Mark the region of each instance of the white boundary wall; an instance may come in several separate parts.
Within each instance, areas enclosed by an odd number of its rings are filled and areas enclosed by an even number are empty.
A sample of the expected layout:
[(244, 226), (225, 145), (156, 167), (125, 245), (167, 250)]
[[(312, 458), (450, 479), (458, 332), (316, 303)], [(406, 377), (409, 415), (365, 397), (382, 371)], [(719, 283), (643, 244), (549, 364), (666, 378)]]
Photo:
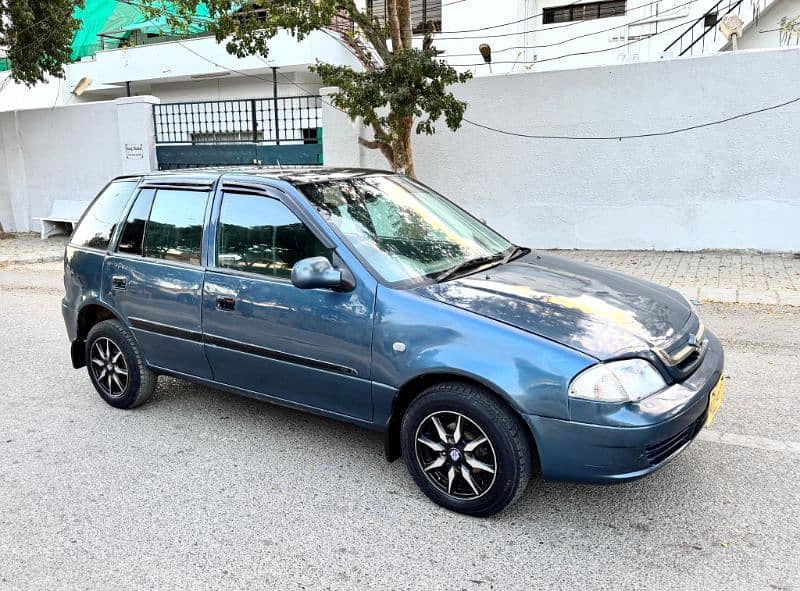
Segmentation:
[[(454, 135), (440, 122), (434, 137), (415, 136), (415, 162), (418, 178), (461, 204), (518, 243), (539, 247), (614, 249), (750, 249), (800, 251), (800, 102), (787, 107), (711, 127), (673, 135), (620, 141), (535, 140), (498, 135), (466, 124)], [(719, 119), (800, 97), (800, 48), (785, 48), (594, 68), (479, 78), (453, 90), (469, 104), (465, 117), (490, 126), (527, 134), (592, 136), (625, 135), (668, 130)], [(324, 106), (324, 160), (327, 165), (387, 168), (380, 153), (357, 146), (359, 127), (328, 105)]]
[(0, 222), (6, 231), (26, 231), (39, 229), (39, 224), (32, 218), (48, 216), (54, 199), (90, 201), (113, 176), (148, 172), (156, 167), (152, 112), (152, 104), (159, 99), (145, 96), (117, 99), (113, 101), (80, 104), (51, 108), (0, 112)]

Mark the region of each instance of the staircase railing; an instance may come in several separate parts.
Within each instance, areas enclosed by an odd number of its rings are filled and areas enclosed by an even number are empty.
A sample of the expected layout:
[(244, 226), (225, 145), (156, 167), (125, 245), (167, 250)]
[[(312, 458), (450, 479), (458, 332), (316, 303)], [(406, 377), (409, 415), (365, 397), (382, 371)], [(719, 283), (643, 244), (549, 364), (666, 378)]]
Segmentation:
[[(706, 43), (711, 44), (712, 52), (720, 49), (722, 39), (718, 38), (718, 25), (724, 16), (735, 12), (747, 24), (752, 20), (756, 19), (759, 11), (760, 0), (720, 0), (695, 21), (676, 39), (665, 48), (664, 53), (677, 52), (677, 56), (693, 55), (695, 51), (701, 53), (706, 51)], [(752, 7), (752, 15), (742, 16), (742, 8)]]

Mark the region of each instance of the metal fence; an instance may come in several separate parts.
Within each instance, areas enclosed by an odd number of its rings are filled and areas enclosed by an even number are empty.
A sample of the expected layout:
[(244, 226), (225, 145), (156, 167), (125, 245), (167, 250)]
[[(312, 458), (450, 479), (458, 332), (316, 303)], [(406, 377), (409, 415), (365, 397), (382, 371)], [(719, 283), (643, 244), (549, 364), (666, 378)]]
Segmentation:
[(249, 142), (268, 145), (315, 144), (321, 142), (322, 106), (320, 96), (295, 96), (289, 97), (173, 103), (155, 104), (153, 113), (157, 144), (240, 144)]
[(154, 105), (153, 114), (156, 139), (156, 150), (159, 166), (161, 170), (202, 166), (227, 166), (261, 164), (322, 165), (322, 105), (320, 96), (294, 96), (290, 97), (168, 103)]

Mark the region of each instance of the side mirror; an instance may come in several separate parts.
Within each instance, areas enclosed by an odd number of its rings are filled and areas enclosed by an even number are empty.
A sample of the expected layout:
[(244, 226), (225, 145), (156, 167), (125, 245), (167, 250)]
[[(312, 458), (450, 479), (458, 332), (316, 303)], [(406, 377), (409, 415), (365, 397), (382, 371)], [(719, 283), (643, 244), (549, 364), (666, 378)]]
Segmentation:
[(300, 289), (310, 289), (325, 288), (340, 291), (350, 291), (356, 286), (348, 270), (344, 272), (334, 268), (329, 260), (325, 257), (320, 256), (303, 259), (294, 264), (291, 274), (291, 282)]

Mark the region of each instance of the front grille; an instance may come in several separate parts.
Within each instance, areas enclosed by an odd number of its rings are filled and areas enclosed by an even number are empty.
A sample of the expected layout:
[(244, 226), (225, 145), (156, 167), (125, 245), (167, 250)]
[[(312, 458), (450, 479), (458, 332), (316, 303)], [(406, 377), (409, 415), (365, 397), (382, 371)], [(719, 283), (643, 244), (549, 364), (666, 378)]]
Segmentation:
[(705, 330), (703, 325), (695, 314), (693, 313), (676, 338), (666, 345), (654, 350), (664, 365), (670, 376), (676, 381), (681, 381), (693, 373), (703, 360), (708, 348), (708, 340), (705, 335)]
[(684, 360), (673, 366), (673, 370), (675, 371), (676, 375), (681, 377), (690, 375), (697, 367), (702, 360), (705, 353), (705, 349), (707, 346), (707, 341), (705, 341), (704, 346), (700, 349), (693, 352), (687, 357)]
[(661, 463), (667, 459), (684, 445), (693, 439), (697, 434), (702, 429), (706, 419), (706, 411), (701, 416), (688, 426), (678, 433), (665, 440), (646, 448), (646, 456), (650, 465), (654, 466)]

